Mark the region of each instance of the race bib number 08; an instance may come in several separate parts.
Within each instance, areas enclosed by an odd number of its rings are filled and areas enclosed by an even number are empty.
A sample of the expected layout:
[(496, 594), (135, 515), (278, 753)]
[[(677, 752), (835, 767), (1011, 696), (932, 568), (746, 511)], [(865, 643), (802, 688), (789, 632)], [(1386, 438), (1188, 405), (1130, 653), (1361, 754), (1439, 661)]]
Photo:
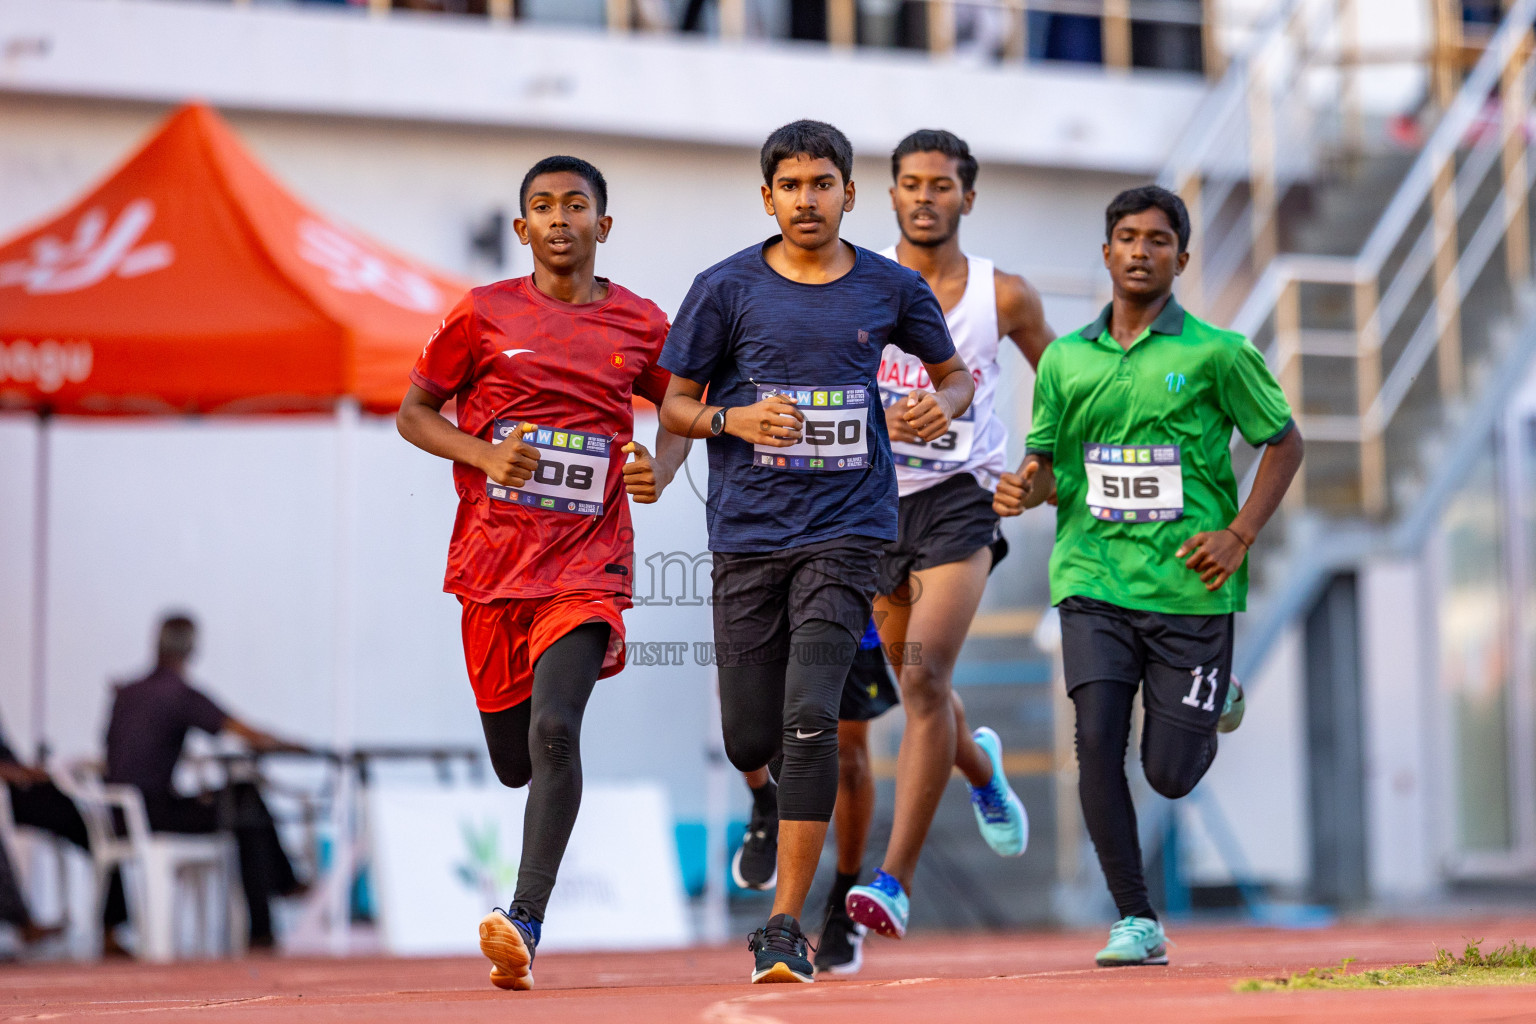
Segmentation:
[(870, 395), (868, 388), (861, 385), (832, 388), (814, 388), (760, 384), (757, 388), (758, 402), (778, 392), (794, 397), (799, 410), (804, 416), (802, 441), (784, 448), (765, 445), (754, 445), (754, 461), (759, 465), (776, 469), (820, 472), (864, 469), (869, 465), (868, 434)]
[(1086, 502), (1091, 515), (1098, 519), (1125, 523), (1173, 521), (1183, 516), (1182, 470), (1179, 445), (1132, 446), (1085, 443), (1084, 462), (1087, 483)]
[[(538, 510), (586, 515), (601, 515), (604, 509), (603, 501), (610, 464), (610, 437), (573, 431), (538, 428), (522, 438), (525, 443), (539, 450), (539, 461), (532, 477), (520, 490), (487, 480), (487, 493), (492, 499), (524, 505)], [(495, 442), (500, 443), (510, 436), (519, 420), (496, 420), (494, 427)]]
[[(891, 447), (896, 464), (904, 467), (941, 472), (948, 472), (962, 467), (970, 458), (975, 434), (974, 412), (970, 407), (960, 416), (951, 419), (948, 432), (930, 442), (918, 441), (911, 442), (891, 440)], [(883, 407), (887, 409), (908, 397), (906, 393), (894, 391), (881, 387), (880, 394)]]

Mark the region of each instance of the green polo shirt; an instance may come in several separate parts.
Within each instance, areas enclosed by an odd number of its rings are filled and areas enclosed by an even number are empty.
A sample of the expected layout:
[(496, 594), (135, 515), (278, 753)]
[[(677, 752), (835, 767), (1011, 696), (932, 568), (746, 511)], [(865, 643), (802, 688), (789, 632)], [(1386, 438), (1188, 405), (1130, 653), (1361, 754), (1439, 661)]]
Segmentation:
[[(1224, 529), (1238, 512), (1236, 483), (1229, 454), (1234, 426), (1255, 447), (1281, 439), (1292, 426), (1292, 413), (1284, 393), (1259, 352), (1241, 334), (1216, 328), (1187, 313), (1171, 296), (1160, 315), (1125, 351), (1108, 332), (1111, 308), (1107, 305), (1095, 322), (1048, 345), (1039, 363), (1027, 449), (1052, 459), (1058, 489), (1057, 534), (1049, 570), (1052, 604), (1080, 595), (1133, 609), (1172, 614), (1212, 615), (1246, 610), (1247, 562), (1214, 594), (1175, 555), (1180, 545), (1197, 532)], [(1182, 482), (1182, 511), (1173, 509), (1169, 474)], [(1162, 508), (1158, 485), (1153, 468), (1161, 473)]]

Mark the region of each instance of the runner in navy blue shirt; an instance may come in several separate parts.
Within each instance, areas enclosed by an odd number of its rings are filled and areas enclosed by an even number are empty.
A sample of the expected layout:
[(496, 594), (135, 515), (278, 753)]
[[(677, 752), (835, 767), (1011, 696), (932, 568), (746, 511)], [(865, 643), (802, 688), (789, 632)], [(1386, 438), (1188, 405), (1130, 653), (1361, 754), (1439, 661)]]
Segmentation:
[(754, 981), (812, 981), (812, 970), (799, 920), (836, 799), (838, 710), (842, 687), (870, 614), (880, 553), (896, 535), (898, 489), (875, 383), (883, 347), (892, 343), (922, 360), (936, 389), (910, 393), (904, 419), (926, 441), (939, 437), (972, 400), (973, 380), (950, 340), (941, 308), (920, 274), (839, 239), (841, 218), (854, 204), (851, 145), (834, 126), (801, 120), (774, 131), (762, 148), (763, 202), (782, 233), (699, 274), (668, 336), (659, 363), (673, 375), (660, 415), (667, 431), (708, 440), (710, 471), (708, 516), (713, 563), (714, 627), (725, 745), (733, 765), (745, 773), (758, 770), (780, 753), (778, 879), (772, 918), (753, 935)]

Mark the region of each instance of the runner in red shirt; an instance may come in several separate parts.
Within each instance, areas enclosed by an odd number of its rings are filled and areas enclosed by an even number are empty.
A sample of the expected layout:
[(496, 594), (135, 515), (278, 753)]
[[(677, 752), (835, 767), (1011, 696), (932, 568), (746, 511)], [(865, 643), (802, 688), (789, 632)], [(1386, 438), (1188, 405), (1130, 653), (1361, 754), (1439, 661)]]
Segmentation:
[[(505, 786), (530, 785), (515, 898), (507, 911), (493, 910), (480, 923), (481, 947), (492, 963), (491, 981), (500, 988), (532, 989), (531, 965), (551, 889), (580, 805), (579, 738), (582, 715), (596, 681), (623, 669), (623, 611), (630, 606), (634, 538), (625, 493), (639, 503), (655, 502), (687, 454), (687, 440), (659, 429), (655, 459), (633, 438), (633, 395), (661, 403), (670, 377), (656, 362), (669, 327), (656, 305), (595, 275), (595, 249), (610, 231), (605, 180), (594, 166), (575, 157), (555, 156), (536, 163), (523, 180), (517, 232), (534, 256), (534, 274), (473, 289), (455, 306), (419, 357), (396, 422), (403, 438), (452, 462), (459, 506), (450, 544), (445, 589), (461, 601), (464, 651), (493, 766)], [(457, 427), (439, 413), (448, 399), (456, 399)]]

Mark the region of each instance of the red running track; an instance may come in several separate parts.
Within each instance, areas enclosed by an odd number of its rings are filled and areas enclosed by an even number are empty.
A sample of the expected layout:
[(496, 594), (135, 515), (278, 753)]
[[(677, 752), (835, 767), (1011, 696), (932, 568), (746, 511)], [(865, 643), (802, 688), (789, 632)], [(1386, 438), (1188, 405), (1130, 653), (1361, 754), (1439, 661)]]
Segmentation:
[(252, 959), (158, 966), (42, 964), (0, 967), (0, 1020), (267, 1022), (548, 1022), (552, 1024), (898, 1024), (1003, 1024), (1016, 1021), (1136, 1024), (1227, 1022), (1346, 1022), (1351, 1023), (1536, 1022), (1536, 986), (1328, 992), (1238, 993), (1232, 987), (1245, 978), (1279, 976), (1356, 957), (1355, 969), (1428, 960), (1438, 945), (1460, 949), (1467, 939), (1536, 943), (1536, 917), (1349, 924), (1312, 932), (1223, 927), (1176, 928), (1169, 967), (1097, 969), (1090, 962), (1104, 935), (1080, 932), (916, 937), (902, 942), (869, 939), (864, 973), (853, 979), (805, 985), (751, 986), (743, 983), (751, 963), (745, 947), (650, 953), (550, 955), (537, 960), (535, 992), (501, 993), (486, 982), (488, 965), (475, 959)]

